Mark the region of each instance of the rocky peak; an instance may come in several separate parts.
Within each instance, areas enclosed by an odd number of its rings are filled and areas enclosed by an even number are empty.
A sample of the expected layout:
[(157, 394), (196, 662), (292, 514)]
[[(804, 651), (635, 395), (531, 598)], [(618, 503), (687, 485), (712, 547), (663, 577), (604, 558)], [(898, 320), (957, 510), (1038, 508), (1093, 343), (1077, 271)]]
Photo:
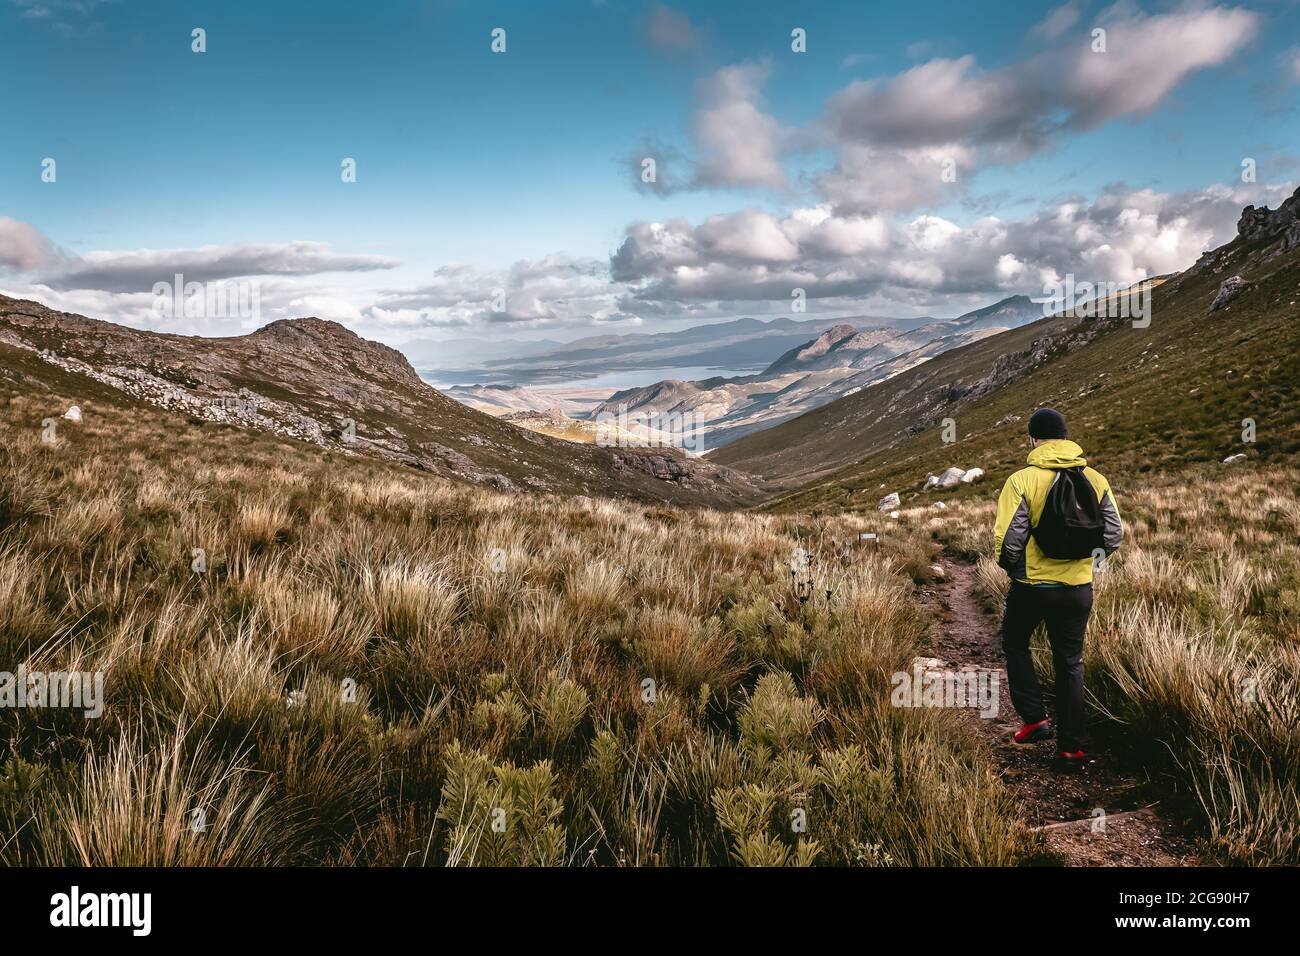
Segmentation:
[(261, 327), (251, 334), (250, 338), (296, 340), (304, 336), (349, 341), (365, 341), (345, 326), (333, 320), (326, 320), (315, 317), (305, 317), (290, 319), (282, 319), (271, 322)]
[(1277, 210), (1270, 210), (1266, 207), (1246, 206), (1238, 222), (1238, 235), (1250, 239), (1260, 239), (1271, 240), (1284, 233), (1290, 233), (1297, 220), (1297, 215), (1300, 211), (1300, 188), (1280, 205)]
[(384, 344), (363, 338), (339, 322), (313, 317), (276, 320), (249, 334), (244, 341), (262, 353), (290, 353), (299, 358), (306, 357), (326, 363), (342, 363), (411, 383), (420, 383), (419, 375), (401, 352)]
[(804, 364), (817, 359), (836, 349), (846, 342), (853, 339), (858, 333), (858, 329), (848, 324), (837, 324), (819, 334), (815, 339), (801, 346), (797, 346), (783, 354), (765, 370), (763, 374), (770, 374), (797, 369)]

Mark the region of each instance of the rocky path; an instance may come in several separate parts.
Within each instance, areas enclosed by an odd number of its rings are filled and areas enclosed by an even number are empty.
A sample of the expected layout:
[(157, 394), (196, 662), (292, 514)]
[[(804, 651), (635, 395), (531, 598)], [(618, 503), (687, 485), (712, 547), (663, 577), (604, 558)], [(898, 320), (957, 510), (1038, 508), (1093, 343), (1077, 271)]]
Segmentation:
[(986, 720), (973, 711), (964, 711), (1019, 806), (1023, 820), (1041, 836), (1047, 849), (1069, 866), (1176, 866), (1201, 864), (1194, 842), (1185, 829), (1162, 813), (1159, 791), (1136, 768), (1122, 766), (1094, 720), (1090, 722), (1093, 737), (1089, 763), (1079, 772), (1065, 772), (1054, 768), (1055, 741), (1051, 739), (1030, 745), (1015, 745), (1011, 736), (1021, 723), (1009, 699), (999, 633), (999, 618), (983, 610), (973, 592), (973, 565), (945, 557), (940, 560), (945, 576), (939, 584), (921, 589), (920, 597), (930, 616), (930, 652), (947, 667), (997, 670), (1000, 698), (997, 715)]

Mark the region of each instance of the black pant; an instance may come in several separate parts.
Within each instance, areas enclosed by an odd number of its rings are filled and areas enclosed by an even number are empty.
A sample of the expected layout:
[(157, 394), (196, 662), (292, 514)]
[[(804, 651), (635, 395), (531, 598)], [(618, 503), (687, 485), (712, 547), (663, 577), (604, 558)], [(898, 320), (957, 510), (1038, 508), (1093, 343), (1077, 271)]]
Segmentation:
[(1040, 686), (1034, 670), (1030, 649), (1030, 638), (1040, 622), (1045, 622), (1055, 670), (1056, 726), (1058, 750), (1070, 752), (1080, 750), (1085, 745), (1083, 663), (1083, 643), (1093, 601), (1092, 586), (1037, 587), (1012, 581), (1007, 597), (1002, 627), (1002, 635), (1011, 700), (1022, 720), (1028, 725), (1046, 718)]

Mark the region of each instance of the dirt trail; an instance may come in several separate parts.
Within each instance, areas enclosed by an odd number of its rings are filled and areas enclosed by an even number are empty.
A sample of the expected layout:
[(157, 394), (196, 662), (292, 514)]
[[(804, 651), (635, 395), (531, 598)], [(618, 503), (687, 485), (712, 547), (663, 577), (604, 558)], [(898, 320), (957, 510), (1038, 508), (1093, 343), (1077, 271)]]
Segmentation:
[(1048, 848), (1070, 866), (1173, 866), (1201, 864), (1194, 842), (1183, 827), (1160, 813), (1159, 795), (1137, 768), (1123, 766), (1113, 758), (1096, 720), (1090, 720), (1092, 740), (1088, 765), (1079, 772), (1064, 772), (1054, 767), (1055, 739), (1019, 746), (1010, 739), (1021, 723), (1010, 701), (999, 633), (999, 617), (983, 611), (973, 591), (974, 568), (970, 564), (944, 557), (940, 562), (945, 574), (940, 583), (921, 589), (921, 599), (931, 616), (931, 654), (953, 668), (973, 667), (998, 671), (1000, 700), (997, 716), (984, 720), (973, 710), (964, 711), (1016, 800), (1024, 822), (1040, 834)]

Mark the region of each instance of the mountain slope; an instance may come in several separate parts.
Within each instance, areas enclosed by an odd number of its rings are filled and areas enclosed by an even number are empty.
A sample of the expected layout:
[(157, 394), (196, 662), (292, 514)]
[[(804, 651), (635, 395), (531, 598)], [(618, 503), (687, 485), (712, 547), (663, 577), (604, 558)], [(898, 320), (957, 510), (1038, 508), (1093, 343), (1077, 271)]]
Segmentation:
[[(1263, 459), (1284, 459), (1300, 451), (1300, 417), (1295, 400), (1300, 374), (1300, 233), (1294, 196), (1278, 211), (1245, 210), (1235, 240), (1203, 257), (1187, 271), (1153, 286), (1151, 325), (1137, 329), (1129, 319), (1056, 316), (952, 351), (890, 380), (718, 450), (712, 460), (774, 479), (795, 491), (772, 505), (781, 508), (873, 506), (884, 491), (918, 489), (927, 475), (956, 464), (1002, 474), (1024, 459), (1024, 416), (1040, 405), (1056, 406), (1070, 418), (1073, 434), (1100, 468), (1133, 473), (1220, 460), (1236, 451)], [(955, 418), (959, 441), (942, 443), (942, 421)], [(1257, 423), (1257, 442), (1242, 443), (1244, 419)]]
[(757, 375), (730, 378), (718, 377), (695, 381), (667, 380), (614, 393), (592, 412), (616, 415), (623, 406), (630, 413), (696, 415), (703, 424), (709, 446), (716, 448), (743, 436), (773, 426), (904, 371), (948, 350), (1002, 330), (996, 321), (1018, 324), (1025, 322), (1029, 300), (1021, 295), (951, 320), (932, 321), (905, 331), (889, 328), (860, 328), (840, 323), (783, 354)]
[(246, 336), (212, 339), (145, 332), (49, 309), (35, 302), (0, 297), (0, 345), (4, 350), (4, 371), (12, 386), (37, 387), (57, 371), (79, 377), (89, 395), (91, 380), (119, 395), (183, 413), (195, 424), (218, 422), (270, 431), (282, 436), (403, 463), (455, 479), (508, 488), (632, 497), (684, 503), (733, 504), (752, 499), (757, 490), (746, 478), (701, 462), (673, 461), (673, 452), (578, 446), (531, 432), (460, 405), (424, 383), (399, 351), (362, 339), (339, 324), (312, 318), (276, 321)]

